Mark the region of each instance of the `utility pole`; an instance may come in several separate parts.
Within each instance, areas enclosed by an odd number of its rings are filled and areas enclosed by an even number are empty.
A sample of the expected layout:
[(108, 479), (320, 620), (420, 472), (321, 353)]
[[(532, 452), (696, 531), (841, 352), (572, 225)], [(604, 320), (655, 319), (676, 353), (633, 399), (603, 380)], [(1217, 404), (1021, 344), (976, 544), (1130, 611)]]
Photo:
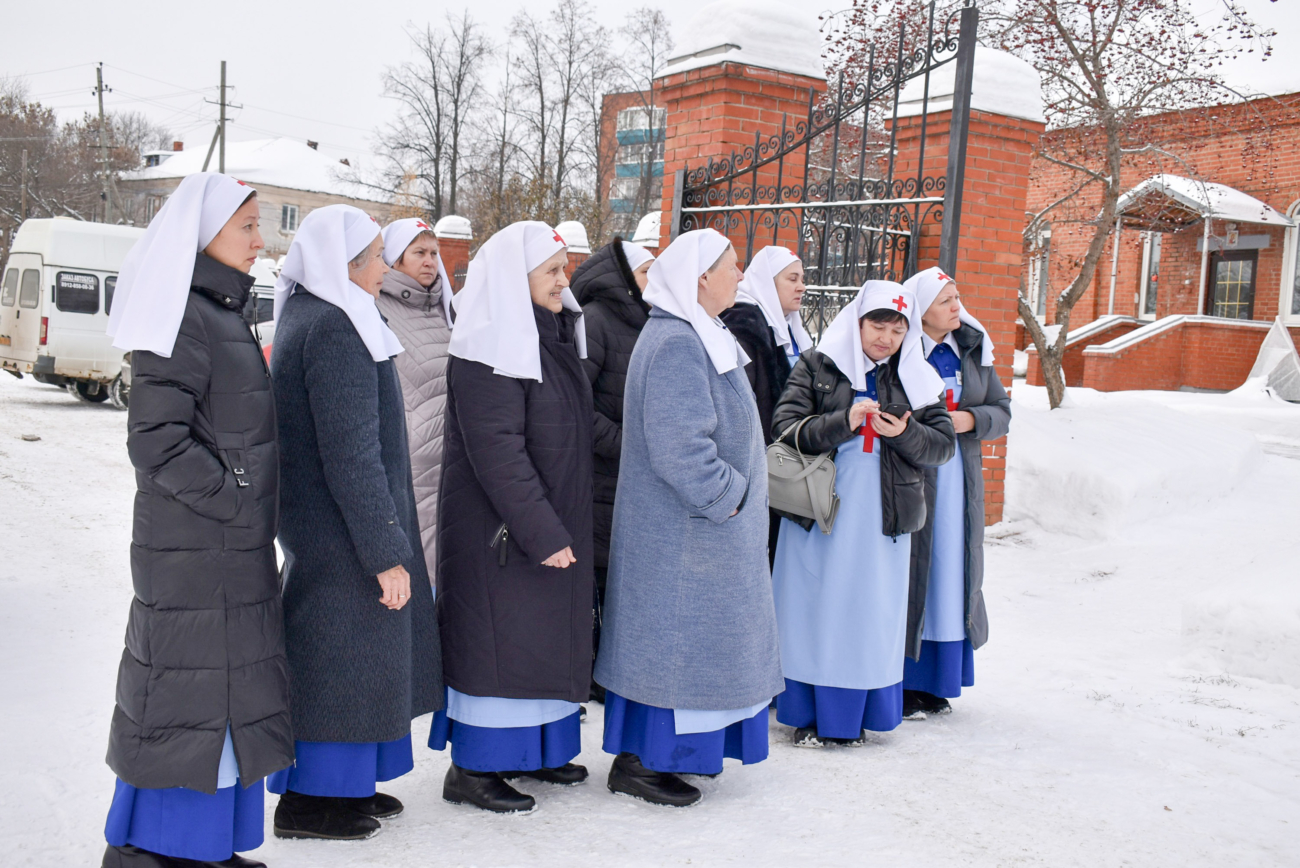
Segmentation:
[[(219, 120), (201, 171), (207, 171), (211, 161), (213, 153), (217, 149), (219, 141), (218, 162), (218, 172), (225, 173), (226, 128), (227, 120), (226, 112), (227, 108), (242, 108), (242, 106), (232, 104), (227, 101), (226, 66), (224, 59), (221, 63), (220, 86), (220, 100), (216, 103), (219, 107)], [(204, 100), (210, 104), (214, 103), (210, 100)]]
[(20, 222), (27, 220), (28, 206), (28, 149), (22, 149), (21, 154), (21, 197)]
[(100, 153), (100, 161), (101, 177), (103, 189), (101, 194), (104, 204), (104, 222), (111, 222), (111, 211), (112, 207), (110, 187), (108, 152), (108, 145), (105, 133), (105, 121), (103, 97), (106, 90), (111, 91), (111, 87), (106, 89), (103, 83), (102, 62), (97, 65), (97, 85), (95, 90), (98, 100), (98, 111), (99, 121), (98, 134)]

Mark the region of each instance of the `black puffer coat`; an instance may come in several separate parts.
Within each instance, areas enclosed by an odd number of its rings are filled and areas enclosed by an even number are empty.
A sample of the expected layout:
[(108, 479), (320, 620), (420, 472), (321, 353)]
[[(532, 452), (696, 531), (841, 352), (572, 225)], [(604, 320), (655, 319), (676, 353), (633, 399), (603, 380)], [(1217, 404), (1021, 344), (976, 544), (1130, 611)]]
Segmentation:
[(277, 525), (278, 465), (276, 419), (269, 375), (259, 348), (241, 314), (254, 279), (199, 253), (182, 323), (170, 359), (145, 351), (134, 352), (127, 446), (137, 479), (131, 561), (134, 592), (118, 679), (107, 761), (119, 778), (139, 788), (181, 787), (214, 793), (228, 722), (242, 779), (247, 785), (289, 765), (294, 760), (282, 615), (273, 542)]
[[(982, 441), (1000, 439), (1008, 433), (1011, 416), (1010, 400), (994, 369), (980, 364), (983, 334), (973, 326), (963, 325), (952, 334), (958, 345), (961, 362), (962, 394), (957, 409), (968, 411), (975, 417), (974, 430), (957, 435), (957, 443), (962, 455), (966, 495), (965, 519), (966, 573), (965, 621), (967, 636), (975, 649), (987, 643), (989, 628), (982, 588), (984, 573), (983, 541), (985, 520), (984, 487), (982, 471)], [(912, 545), (908, 615), (907, 654), (917, 660), (920, 656), (932, 547), (933, 521), (927, 520), (925, 527), (914, 535)], [(926, 468), (925, 489), (927, 509), (933, 515), (937, 486), (937, 468)]]
[(636, 341), (648, 318), (649, 307), (643, 300), (621, 246), (621, 239), (617, 237), (578, 267), (572, 278), (572, 289), (584, 312), (587, 341), (587, 358), (582, 362), (592, 385), (595, 414), (594, 447), (594, 528), (595, 566), (602, 569), (607, 567), (622, 440), (623, 404), (627, 370)]
[[(567, 311), (557, 315), (534, 305), (540, 343), (542, 382), (493, 374), (491, 366), (453, 356), (449, 361), (444, 463), (438, 520), (439, 584), (437, 603), (447, 684), (460, 692), (478, 696), (586, 701), (590, 692), (593, 641), (592, 476), (591, 392), (573, 340), (575, 316)], [(571, 545), (577, 562), (565, 569), (542, 566), (542, 561)]]
[[(442, 707), (441, 660), (433, 597), (421, 544), (413, 487), (402, 391), (393, 359), (375, 362), (345, 311), (300, 289), (287, 299), (277, 324), (272, 363), (280, 425), (282, 487), (280, 544), (285, 556), (284, 599), (288, 658), (292, 672), (294, 730), (298, 740), (320, 742), (384, 742), (406, 736), (413, 718)], [(410, 575), (411, 600), (395, 612), (380, 604), (381, 588), (375, 576), (400, 564)]]
[[(881, 471), (882, 533), (892, 536), (913, 533), (922, 529), (927, 519), (923, 468), (941, 466), (954, 455), (955, 445), (953, 426), (943, 401), (915, 410), (903, 432), (894, 438), (878, 437)], [(849, 426), (849, 409), (856, 399), (851, 381), (823, 354), (812, 349), (801, 354), (774, 413), (772, 429), (775, 437), (806, 416), (815, 416), (800, 430), (800, 446), (807, 455), (829, 452), (858, 433)], [(877, 400), (882, 407), (892, 403), (910, 403), (897, 374), (895, 356), (877, 367)], [(789, 516), (809, 530), (814, 520)]]
[(754, 391), (760, 419), (763, 424), (765, 445), (772, 443), (772, 416), (791, 372), (791, 365), (783, 347), (776, 342), (775, 336), (760, 307), (752, 303), (739, 302), (719, 315), (751, 360), (745, 367), (745, 373)]

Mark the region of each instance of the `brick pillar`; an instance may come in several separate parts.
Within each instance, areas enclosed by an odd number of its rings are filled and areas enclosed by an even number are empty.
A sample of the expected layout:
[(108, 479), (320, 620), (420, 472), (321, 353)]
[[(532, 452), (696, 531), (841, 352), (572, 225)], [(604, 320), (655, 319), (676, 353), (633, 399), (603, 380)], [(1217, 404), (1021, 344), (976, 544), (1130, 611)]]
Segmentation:
[[(807, 118), (810, 90), (824, 91), (827, 82), (811, 77), (733, 62), (723, 63), (668, 75), (655, 81), (656, 103), (666, 109), (665, 159), (660, 250), (669, 245), (672, 229), (671, 220), (676, 172), (683, 167), (696, 168), (705, 165), (709, 157), (721, 158), (755, 143), (755, 134), (764, 137), (780, 134), (784, 117), (788, 130)], [(803, 182), (802, 150), (786, 158), (783, 173), (783, 185)], [(758, 184), (776, 183), (776, 165), (759, 172)], [(745, 237), (743, 228), (729, 233), (743, 260)], [(755, 241), (755, 251), (771, 241), (770, 233), (765, 240), (761, 231)], [(793, 230), (779, 239), (787, 245), (798, 244)]]
[(453, 292), (457, 292), (464, 286), (464, 276), (471, 257), (472, 233), (470, 222), (466, 219), (458, 216), (447, 216), (437, 222), (434, 231), (439, 241), (439, 250), (444, 266), (451, 281)]
[[(968, 137), (956, 278), (965, 307), (986, 327), (996, 347), (996, 370), (1009, 391), (1016, 335), (1018, 286), (1022, 261), (1021, 231), (1025, 223), (1025, 210), (1032, 150), (1045, 129), (1043, 123), (972, 109)], [(984, 444), (986, 522), (992, 524), (1002, 520), (1006, 463), (1006, 443), (1004, 439)], [(926, 120), (925, 175), (942, 177), (947, 165), (951, 111), (931, 113)], [(914, 172), (921, 148), (921, 118), (912, 117), (899, 119), (897, 177), (907, 177), (909, 168)], [(918, 270), (937, 265), (941, 224), (936, 221), (924, 224), (918, 259)]]

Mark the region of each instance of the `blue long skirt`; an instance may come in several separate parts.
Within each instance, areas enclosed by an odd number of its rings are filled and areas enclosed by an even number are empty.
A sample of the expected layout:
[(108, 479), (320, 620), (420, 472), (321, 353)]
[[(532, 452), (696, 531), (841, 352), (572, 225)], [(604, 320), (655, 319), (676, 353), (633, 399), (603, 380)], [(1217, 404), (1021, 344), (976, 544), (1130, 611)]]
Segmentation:
[(858, 739), (863, 729), (882, 732), (894, 730), (902, 721), (902, 683), (876, 689), (855, 689), (813, 685), (786, 678), (786, 689), (777, 699), (777, 721), (796, 728), (815, 727), (819, 736), (827, 738)]
[(738, 759), (746, 765), (761, 762), (768, 757), (768, 715), (766, 707), (749, 719), (734, 723), (723, 729), (704, 733), (676, 734), (674, 710), (641, 704), (606, 691), (603, 750), (609, 754), (631, 753), (637, 756), (645, 767), (657, 772), (712, 775), (722, 772), (724, 758)]
[(379, 743), (295, 742), (296, 764), (267, 778), (267, 790), (281, 794), (288, 790), (310, 796), (364, 798), (375, 795), (377, 782), (392, 780), (409, 772), (414, 768), (410, 733), (400, 739)]
[(919, 660), (905, 659), (903, 689), (921, 691), (945, 698), (960, 697), (962, 688), (974, 686), (974, 665), (973, 650), (970, 640), (966, 640), (943, 642), (923, 640)]
[(517, 727), (481, 727), (454, 721), (447, 717), (444, 709), (434, 713), (428, 745), (431, 749), (441, 751), (450, 743), (452, 763), (461, 768), (481, 772), (532, 771), (544, 768), (558, 768), (573, 760), (581, 751), (581, 713), (577, 712), (552, 723)]
[(237, 784), (209, 794), (185, 788), (140, 789), (118, 779), (105, 826), (105, 840), (112, 846), (132, 845), (168, 857), (215, 862), (227, 860), (236, 852), (257, 849), (264, 841), (264, 787), (261, 779), (247, 787)]

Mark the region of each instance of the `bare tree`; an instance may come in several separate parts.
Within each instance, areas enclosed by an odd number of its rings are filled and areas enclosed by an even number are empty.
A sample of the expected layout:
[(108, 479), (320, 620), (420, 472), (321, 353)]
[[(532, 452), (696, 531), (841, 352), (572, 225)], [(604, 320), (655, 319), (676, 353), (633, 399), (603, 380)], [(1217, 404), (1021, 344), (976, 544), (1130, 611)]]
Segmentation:
[[(644, 141), (631, 143), (638, 170), (634, 193), (630, 198), (633, 203), (629, 221), (624, 221), (623, 231), (630, 231), (643, 214), (658, 209), (662, 188), (662, 175), (655, 175), (655, 169), (662, 161), (663, 138), (665, 133), (654, 93), (653, 83), (663, 72), (674, 46), (669, 20), (660, 9), (641, 7), (632, 11), (620, 31), (626, 42), (618, 69), (620, 85), (628, 91), (638, 94), (637, 104), (644, 116)], [(618, 145), (608, 151), (615, 163), (607, 168), (610, 176), (616, 175)]]

